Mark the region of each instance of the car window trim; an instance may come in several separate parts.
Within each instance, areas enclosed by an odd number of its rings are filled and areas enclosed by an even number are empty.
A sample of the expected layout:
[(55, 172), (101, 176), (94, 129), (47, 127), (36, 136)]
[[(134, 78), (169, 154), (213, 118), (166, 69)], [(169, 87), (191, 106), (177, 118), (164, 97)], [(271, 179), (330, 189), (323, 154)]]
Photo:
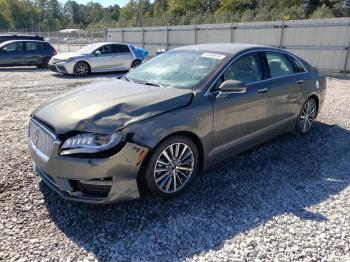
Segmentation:
[(136, 54), (134, 52), (133, 48), (131, 47), (132, 45), (130, 44), (126, 44), (129, 49), (129, 50), (135, 60), (136, 58)]
[(294, 55), (282, 50), (276, 50), (265, 48), (267, 49), (261, 49), (249, 50), (242, 53), (237, 56), (234, 57), (224, 68), (210, 85), (209, 87), (204, 94), (204, 96), (209, 96), (209, 95), (217, 93), (219, 91), (211, 91), (215, 84), (227, 69), (230, 66), (240, 58), (245, 55), (250, 53), (257, 52), (267, 52), (271, 51), (289, 55), (299, 62), (302, 67), (305, 71), (304, 72), (296, 73), (290, 75), (264, 79), (259, 81), (253, 82), (246, 84), (247, 86), (259, 83), (268, 81), (285, 77), (288, 77), (306, 73), (309, 72), (305, 66), (301, 63), (300, 62), (298, 58)]
[[(294, 68), (295, 64), (301, 68), (305, 73), (304, 67), (302, 66), (298, 60), (294, 59), (295, 58), (291, 56), (286, 54), (287, 55), (285, 55), (288, 60), (292, 63), (292, 64)], [(303, 72), (298, 72), (301, 73)]]

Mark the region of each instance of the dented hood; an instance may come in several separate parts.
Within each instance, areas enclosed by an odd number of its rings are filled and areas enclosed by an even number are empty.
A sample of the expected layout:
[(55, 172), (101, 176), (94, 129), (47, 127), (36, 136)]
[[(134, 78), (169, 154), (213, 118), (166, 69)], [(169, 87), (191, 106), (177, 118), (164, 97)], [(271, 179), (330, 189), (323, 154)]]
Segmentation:
[(90, 132), (107, 133), (112, 133), (134, 123), (171, 110), (186, 106), (191, 102), (193, 95), (192, 90), (171, 88), (165, 88), (139, 84), (120, 80), (114, 80), (112, 81), (95, 83), (78, 88), (54, 98), (43, 104), (33, 111), (32, 115), (48, 124), (53, 128), (57, 134), (63, 134), (74, 130)]

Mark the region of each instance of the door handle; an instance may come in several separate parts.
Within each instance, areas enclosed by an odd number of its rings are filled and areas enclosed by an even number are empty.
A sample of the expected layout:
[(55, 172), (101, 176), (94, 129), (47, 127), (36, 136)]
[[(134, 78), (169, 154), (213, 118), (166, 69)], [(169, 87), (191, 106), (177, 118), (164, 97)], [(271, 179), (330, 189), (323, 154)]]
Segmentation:
[(261, 93), (266, 93), (268, 90), (268, 88), (262, 88), (264, 89), (260, 89), (256, 92)]
[(296, 83), (298, 84), (302, 84), (303, 82), (303, 80), (301, 79), (299, 80), (297, 80)]

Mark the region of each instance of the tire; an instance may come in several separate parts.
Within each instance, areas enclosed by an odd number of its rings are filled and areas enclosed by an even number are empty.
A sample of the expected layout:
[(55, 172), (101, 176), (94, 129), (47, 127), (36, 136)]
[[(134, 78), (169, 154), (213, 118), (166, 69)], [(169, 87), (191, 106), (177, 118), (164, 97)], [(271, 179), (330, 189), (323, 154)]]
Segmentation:
[[(169, 138), (160, 143), (152, 153), (152, 154), (148, 161), (145, 171), (145, 180), (148, 188), (152, 195), (162, 198), (172, 198), (181, 194), (190, 184), (198, 173), (199, 167), (199, 153), (195, 144), (192, 140), (185, 136), (176, 135)], [(170, 160), (173, 162), (170, 164)]]
[(315, 121), (317, 114), (317, 106), (316, 102), (314, 98), (308, 98), (306, 102), (304, 104), (298, 117), (296, 125), (296, 130), (298, 134), (304, 135), (308, 134), (312, 127)]
[(138, 60), (134, 60), (131, 65), (131, 68), (135, 68), (139, 66), (142, 62), (141, 60), (137, 59)]
[(85, 77), (89, 75), (90, 71), (90, 67), (86, 62), (80, 61), (76, 63), (73, 70), (74, 74), (79, 77)]
[(48, 64), (50, 59), (49, 57), (45, 57), (43, 58), (42, 59), (41, 64), (38, 65), (38, 68), (48, 68)]

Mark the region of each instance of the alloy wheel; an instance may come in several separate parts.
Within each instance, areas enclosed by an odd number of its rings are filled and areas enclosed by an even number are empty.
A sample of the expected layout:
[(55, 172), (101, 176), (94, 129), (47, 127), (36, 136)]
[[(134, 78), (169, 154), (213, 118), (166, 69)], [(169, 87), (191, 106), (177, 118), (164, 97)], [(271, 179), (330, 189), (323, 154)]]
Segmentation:
[(141, 64), (141, 61), (137, 60), (136, 60), (132, 62), (131, 68), (135, 68)]
[(87, 64), (83, 63), (78, 63), (76, 66), (75, 70), (77, 75), (81, 77), (83, 77), (87, 76), (89, 72), (89, 68)]
[(309, 99), (305, 104), (300, 115), (299, 120), (299, 124), (298, 122), (300, 132), (303, 134), (305, 134), (309, 131), (315, 120), (316, 114), (316, 105), (313, 99)]
[(194, 167), (194, 161), (195, 161), (193, 152), (189, 146), (183, 143), (173, 143), (163, 150), (159, 156), (156, 162), (154, 169), (154, 177), (155, 183), (158, 189), (165, 193), (175, 193), (182, 189), (185, 185), (190, 179), (192, 175)]

